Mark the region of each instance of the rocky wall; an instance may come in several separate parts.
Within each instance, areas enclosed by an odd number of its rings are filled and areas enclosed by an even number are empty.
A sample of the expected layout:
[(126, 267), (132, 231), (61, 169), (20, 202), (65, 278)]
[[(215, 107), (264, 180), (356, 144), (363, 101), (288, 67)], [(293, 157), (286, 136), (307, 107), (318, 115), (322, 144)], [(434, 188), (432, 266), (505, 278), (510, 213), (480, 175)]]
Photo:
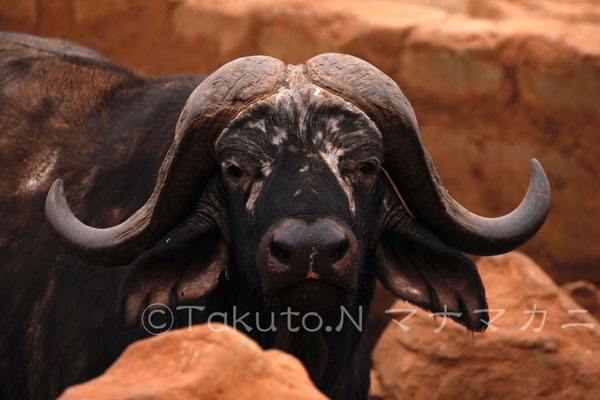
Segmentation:
[(450, 193), (472, 211), (488, 216), (498, 216), (517, 206), (527, 187), (529, 158), (536, 156), (546, 168), (553, 190), (552, 208), (546, 226), (522, 250), (537, 259), (558, 282), (582, 279), (600, 282), (600, 257), (598, 211), (600, 204), (599, 166), (600, 148), (600, 5), (594, 0), (437, 0), (322, 0), (318, 2), (286, 0), (150, 0), (51, 0), (0, 0), (0, 29), (66, 38), (99, 50), (112, 59), (139, 72), (154, 75), (184, 72), (209, 73), (227, 61), (244, 55), (267, 54), (295, 64), (319, 53), (332, 51), (349, 53), (365, 59), (395, 79), (412, 103), (420, 123), (422, 137)]

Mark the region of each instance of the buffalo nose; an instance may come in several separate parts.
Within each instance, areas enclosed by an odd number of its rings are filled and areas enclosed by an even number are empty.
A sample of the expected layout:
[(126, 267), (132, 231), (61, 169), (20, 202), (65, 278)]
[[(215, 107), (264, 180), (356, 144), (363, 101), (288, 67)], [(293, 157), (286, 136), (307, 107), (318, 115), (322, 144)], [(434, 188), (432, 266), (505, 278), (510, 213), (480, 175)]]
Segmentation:
[(331, 222), (318, 222), (308, 225), (299, 221), (283, 226), (275, 231), (270, 246), (271, 255), (276, 261), (280, 270), (285, 270), (290, 267), (299, 270), (306, 270), (308, 278), (320, 278), (320, 274), (327, 273), (329, 269), (335, 270), (339, 263), (344, 259), (350, 248), (347, 236), (343, 231)]
[(301, 310), (331, 310), (339, 300), (355, 292), (358, 278), (358, 241), (352, 231), (343, 223), (327, 218), (318, 219), (309, 222), (298, 218), (289, 218), (280, 221), (265, 233), (260, 241), (257, 261), (257, 265), (265, 297), (270, 298), (277, 297), (279, 306), (287, 306)]

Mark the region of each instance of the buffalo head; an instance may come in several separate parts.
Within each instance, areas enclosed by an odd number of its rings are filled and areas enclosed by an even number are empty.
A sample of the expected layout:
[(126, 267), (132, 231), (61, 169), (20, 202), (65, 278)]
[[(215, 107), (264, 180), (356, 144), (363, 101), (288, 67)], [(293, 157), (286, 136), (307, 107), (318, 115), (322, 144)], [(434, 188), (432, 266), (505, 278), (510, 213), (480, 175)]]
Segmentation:
[(484, 290), (474, 265), (460, 252), (487, 255), (509, 251), (532, 237), (545, 221), (550, 201), (549, 185), (540, 163), (532, 159), (530, 186), (521, 204), (510, 214), (497, 218), (483, 218), (464, 209), (446, 192), (420, 139), (414, 111), (396, 84), (372, 65), (348, 55), (323, 54), (295, 67), (269, 57), (249, 57), (236, 60), (214, 72), (193, 91), (179, 117), (173, 142), (161, 166), (155, 188), (147, 203), (126, 221), (108, 229), (97, 229), (84, 225), (69, 210), (60, 181), (55, 182), (47, 197), (46, 209), (48, 220), (65, 245), (82, 260), (101, 265), (130, 265), (122, 286), (124, 319), (132, 322), (146, 303), (195, 300), (215, 288), (220, 276), (241, 282), (267, 306), (328, 311), (336, 305), (356, 302), (370, 277), (376, 276), (394, 294), (428, 310), (461, 312), (457, 320), (473, 330), (484, 330), (487, 314), (474, 314), (474, 310), (486, 308)]

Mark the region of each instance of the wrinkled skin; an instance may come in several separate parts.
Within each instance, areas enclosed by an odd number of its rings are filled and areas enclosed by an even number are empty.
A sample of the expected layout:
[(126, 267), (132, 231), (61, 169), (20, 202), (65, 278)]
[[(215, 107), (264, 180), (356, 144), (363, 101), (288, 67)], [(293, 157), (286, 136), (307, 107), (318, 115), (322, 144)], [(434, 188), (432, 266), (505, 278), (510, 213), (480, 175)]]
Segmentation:
[[(0, 293), (3, 306), (0, 373), (5, 379), (0, 387), (0, 398), (53, 398), (67, 386), (98, 376), (130, 342), (148, 335), (141, 325), (146, 307), (159, 302), (173, 309), (187, 305), (204, 306), (203, 312), (192, 312), (193, 323), (207, 322), (212, 312), (224, 313), (209, 320), (231, 323), (235, 307), (237, 316), (252, 314), (237, 326), (265, 348), (280, 348), (301, 359), (316, 385), (332, 399), (365, 398), (369, 385), (370, 360), (363, 332), (347, 320), (365, 321), (377, 278), (393, 294), (431, 311), (460, 312), (456, 320), (475, 332), (485, 329), (486, 314), (472, 311), (486, 308), (484, 289), (474, 264), (408, 214), (386, 174), (382, 134), (370, 118), (354, 105), (299, 78), (239, 112), (210, 144), (213, 166), (201, 191), (168, 233), (128, 265), (106, 269), (86, 264), (68, 253), (53, 236), (43, 214), (44, 198), (54, 180), (62, 177), (71, 210), (86, 223), (98, 227), (114, 226), (139, 209), (149, 195), (187, 99), (204, 78), (196, 76), (144, 79), (114, 65), (92, 51), (67, 42), (46, 42), (27, 37), (0, 36), (1, 83), (0, 108), (0, 160), (8, 173), (0, 185), (0, 244), (1, 278), (8, 289)], [(289, 318), (296, 327), (307, 313), (315, 311), (324, 318), (322, 330), (291, 332), (281, 312), (290, 307), (300, 313)], [(173, 327), (188, 326), (188, 308), (175, 312)], [(273, 314), (276, 331), (264, 331), (270, 325)], [(51, 189), (50, 204), (58, 191)]]

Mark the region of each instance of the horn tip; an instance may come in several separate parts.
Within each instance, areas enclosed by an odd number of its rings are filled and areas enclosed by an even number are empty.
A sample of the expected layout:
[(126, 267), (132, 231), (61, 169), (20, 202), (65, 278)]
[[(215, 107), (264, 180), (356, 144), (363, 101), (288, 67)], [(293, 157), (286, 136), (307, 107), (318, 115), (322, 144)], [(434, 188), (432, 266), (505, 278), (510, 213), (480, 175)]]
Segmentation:
[(45, 209), (47, 217), (50, 217), (49, 212), (56, 208), (57, 203), (58, 203), (60, 198), (64, 198), (64, 190), (63, 183), (62, 179), (56, 179), (51, 186), (46, 196)]
[(541, 170), (542, 172), (544, 171), (542, 166), (538, 159), (536, 158), (531, 158), (530, 161), (530, 165), (532, 170)]
[(53, 192), (54, 193), (59, 192), (63, 192), (63, 180), (59, 178), (54, 181), (49, 190), (49, 193)]
[(544, 196), (548, 198), (549, 202), (551, 193), (550, 184), (544, 169), (541, 164), (536, 158), (532, 158), (530, 161), (531, 177), (531, 181), (536, 183), (537, 190), (539, 194)]
[(532, 203), (532, 208), (528, 211), (535, 215), (536, 222), (534, 225), (535, 227), (532, 231), (532, 236), (541, 228), (547, 217), (550, 209), (551, 201), (551, 190), (549, 181), (541, 164), (535, 157), (530, 160), (531, 171), (530, 186), (530, 190), (535, 199)]
[(530, 161), (530, 167), (532, 172), (542, 175), (545, 177), (546, 175), (544, 169), (541, 164), (537, 158), (531, 158)]

